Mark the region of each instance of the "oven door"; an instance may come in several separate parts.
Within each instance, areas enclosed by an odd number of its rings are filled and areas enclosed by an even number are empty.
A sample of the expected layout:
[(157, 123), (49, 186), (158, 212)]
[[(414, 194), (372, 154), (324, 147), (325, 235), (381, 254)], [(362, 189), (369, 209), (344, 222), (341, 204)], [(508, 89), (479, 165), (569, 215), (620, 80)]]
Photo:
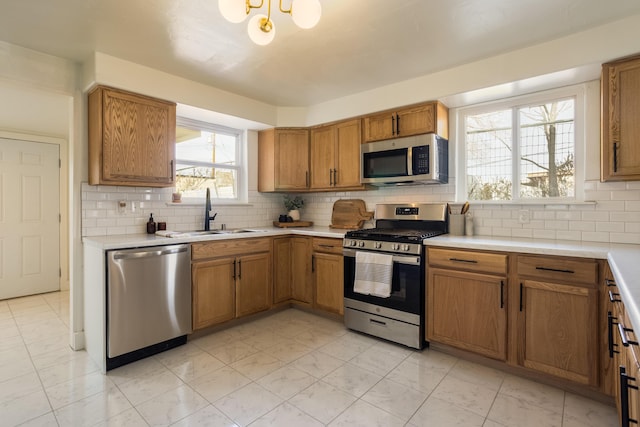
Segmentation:
[(390, 297), (385, 298), (354, 292), (355, 270), (356, 264), (355, 260), (357, 250), (345, 248), (343, 252), (344, 258), (344, 299), (350, 299), (421, 316), (424, 311), (424, 272), (421, 260), (421, 256), (393, 255), (392, 291)]

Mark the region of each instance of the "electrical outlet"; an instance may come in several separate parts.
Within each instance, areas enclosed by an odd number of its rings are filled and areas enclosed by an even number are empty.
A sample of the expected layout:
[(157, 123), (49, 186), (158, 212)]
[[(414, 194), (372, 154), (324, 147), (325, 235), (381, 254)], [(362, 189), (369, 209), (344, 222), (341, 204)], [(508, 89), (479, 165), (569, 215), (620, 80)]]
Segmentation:
[(127, 203), (125, 200), (121, 200), (117, 202), (117, 210), (118, 214), (122, 214), (121, 215), (126, 213)]
[(518, 222), (521, 224), (528, 224), (530, 221), (530, 214), (529, 210), (520, 210), (518, 213)]

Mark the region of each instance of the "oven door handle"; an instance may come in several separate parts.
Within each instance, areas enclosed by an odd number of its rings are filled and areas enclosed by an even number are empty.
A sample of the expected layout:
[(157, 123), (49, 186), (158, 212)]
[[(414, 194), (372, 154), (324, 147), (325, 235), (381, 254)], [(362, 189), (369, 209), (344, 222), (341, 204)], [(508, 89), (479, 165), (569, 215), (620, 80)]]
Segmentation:
[[(418, 256), (394, 255), (392, 257), (394, 263), (419, 266), (421, 263), (421, 258)], [(355, 258), (357, 250), (348, 248), (343, 248), (343, 255), (346, 257), (353, 257)]]

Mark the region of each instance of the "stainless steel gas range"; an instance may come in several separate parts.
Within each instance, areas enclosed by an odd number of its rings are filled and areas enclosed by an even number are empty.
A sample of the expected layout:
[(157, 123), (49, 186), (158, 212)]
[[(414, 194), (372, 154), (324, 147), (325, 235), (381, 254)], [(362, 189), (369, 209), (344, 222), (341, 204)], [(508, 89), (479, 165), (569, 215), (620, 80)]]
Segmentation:
[(402, 203), (398, 204), (378, 204), (375, 210), (376, 228), (350, 231), (346, 233), (343, 243), (344, 265), (344, 321), (348, 328), (418, 349), (424, 348), (425, 314), (425, 252), (423, 244), (424, 239), (447, 233), (447, 204)]

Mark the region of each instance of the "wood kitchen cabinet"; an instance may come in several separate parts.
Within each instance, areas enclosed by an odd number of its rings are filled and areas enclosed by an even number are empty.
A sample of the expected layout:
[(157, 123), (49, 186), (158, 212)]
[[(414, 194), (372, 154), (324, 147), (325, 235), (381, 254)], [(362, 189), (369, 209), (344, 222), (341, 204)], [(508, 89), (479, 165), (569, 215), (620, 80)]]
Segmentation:
[(434, 248), (428, 248), (427, 253), (428, 264), (426, 302), (427, 320), (426, 337), (428, 341), (439, 342), (499, 360), (506, 360), (507, 340), (507, 313), (506, 304), (508, 255), (504, 254)]
[(448, 140), (448, 109), (442, 104), (438, 102), (430, 102), (428, 103), (415, 105), (393, 110), (389, 110), (364, 117), (363, 122), (363, 138), (364, 142), (370, 142), (407, 136), (429, 133), (435, 133)]
[(176, 104), (174, 103), (103, 86), (97, 86), (88, 95), (89, 163), (89, 184), (96, 185), (167, 187), (175, 185), (175, 152)]
[(312, 269), (314, 281), (315, 297), (315, 306), (324, 310), (342, 315), (344, 312), (344, 268), (342, 250), (342, 240), (329, 238), (313, 238), (313, 252)]
[(601, 81), (602, 95), (601, 181), (640, 180), (640, 121), (636, 118), (640, 117), (640, 55), (603, 64)]
[(309, 168), (309, 130), (305, 128), (277, 128), (260, 131), (258, 135), (258, 191), (265, 192), (290, 191), (288, 192), (305, 191), (309, 188), (310, 173)]
[(271, 249), (272, 243), (270, 238), (251, 238), (192, 243), (192, 291), (193, 329), (195, 330), (214, 325), (229, 320), (269, 309), (272, 302), (272, 281), (271, 270), (272, 262)]
[(313, 303), (313, 292), (311, 270), (311, 265), (312, 249), (311, 238), (305, 237), (294, 237), (288, 236), (273, 239), (274, 268), (274, 285), (273, 300), (274, 304), (285, 302), (292, 300), (309, 304)]
[(360, 166), (361, 120), (356, 119), (315, 128), (310, 131), (310, 190), (361, 190), (365, 188), (360, 182)]
[(599, 265), (597, 260), (527, 255), (517, 255), (517, 287), (514, 291), (516, 311), (514, 328), (517, 352), (517, 363), (526, 368), (542, 372), (581, 384), (596, 387), (599, 379), (598, 364), (598, 279)]

